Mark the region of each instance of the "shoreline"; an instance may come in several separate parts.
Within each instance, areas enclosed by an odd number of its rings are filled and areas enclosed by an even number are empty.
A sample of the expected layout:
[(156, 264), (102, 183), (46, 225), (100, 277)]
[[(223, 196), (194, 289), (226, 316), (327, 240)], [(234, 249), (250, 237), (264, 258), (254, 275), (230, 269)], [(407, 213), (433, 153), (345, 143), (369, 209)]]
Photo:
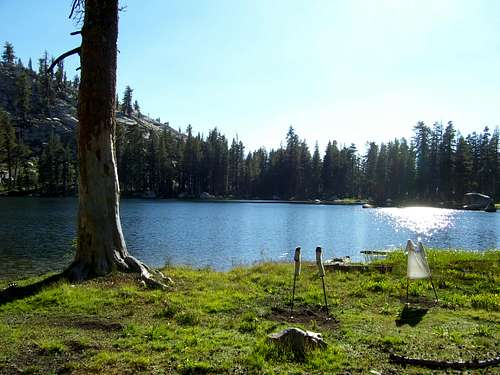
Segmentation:
[[(355, 260), (359, 258), (339, 257), (325, 258), (323, 262), (326, 269), (334, 270), (339, 268), (338, 265), (355, 268), (359, 268), (365, 271), (373, 266), (380, 266), (384, 267), (384, 260), (389, 259), (394, 256), (398, 256), (404, 253), (404, 248), (400, 247), (388, 248), (381, 250), (365, 250), (361, 251), (359, 257), (365, 260)], [(219, 274), (226, 274), (238, 269), (250, 269), (267, 264), (281, 265), (284, 266), (294, 263), (291, 257), (288, 261), (281, 259), (264, 259), (249, 263), (240, 263), (226, 269), (218, 269), (208, 265), (204, 266), (199, 266), (183, 263), (176, 263), (160, 266), (152, 266), (151, 268), (157, 270), (161, 270), (165, 268), (175, 268), (188, 269), (192, 271), (208, 271)], [(425, 250), (435, 253), (448, 254), (466, 254), (479, 257), (488, 255), (490, 253), (500, 253), (500, 248), (491, 248), (482, 250), (458, 248), (454, 249), (444, 248), (429, 248)], [(8, 277), (0, 274), (0, 290), (3, 283), (14, 281), (24, 281), (58, 273), (63, 271), (66, 267), (58, 267), (57, 269), (44, 271), (41, 273), (30, 273)], [(311, 259), (302, 259), (302, 266), (308, 268), (312, 269), (316, 267), (315, 261)], [(67, 265), (71, 264), (70, 260)]]
[[(360, 199), (356, 200), (350, 199), (324, 200), (293, 200), (271, 199), (249, 199), (227, 198), (189, 198), (167, 197), (159, 197), (135, 196), (124, 194), (119, 199), (128, 200), (164, 201), (188, 202), (205, 203), (247, 203), (270, 204), (292, 204), (315, 205), (359, 206), (369, 204), (367, 199)], [(464, 209), (462, 204), (450, 205), (446, 205), (441, 202), (436, 203), (428, 202), (406, 201), (383, 205), (371, 205), (366, 208), (398, 208), (421, 207), (449, 209), (468, 211), (484, 211), (482, 210), (472, 210)], [(7, 192), (1, 192), (0, 198), (30, 198), (53, 199), (77, 198), (77, 195), (57, 196), (44, 196), (31, 194), (27, 195), (15, 194), (10, 194)], [(500, 203), (495, 203), (495, 208), (500, 211)]]
[[(154, 373), (163, 371), (181, 375), (197, 373), (368, 373), (373, 370), (379, 373), (395, 373), (434, 374), (434, 370), (412, 364), (401, 365), (392, 361), (390, 353), (406, 357), (448, 361), (488, 360), (497, 356), (500, 318), (500, 297), (496, 280), (500, 271), (500, 250), (483, 255), (458, 252), (438, 253), (432, 250), (427, 254), (439, 300), (436, 304), (428, 280), (412, 281), (409, 286), (410, 305), (406, 306), (406, 258), (401, 251), (386, 260), (393, 267), (391, 273), (326, 271), (323, 292), (314, 262), (305, 264), (298, 280), (292, 319), (290, 308), (294, 264), (264, 263), (224, 272), (175, 266), (162, 269), (174, 281), (165, 292), (142, 287), (133, 274), (116, 273), (75, 284), (64, 281), (48, 286), (34, 295), (0, 305), (0, 372), (53, 373)], [(280, 351), (269, 341), (268, 336), (290, 326), (321, 333), (328, 346), (322, 351), (310, 351), (300, 362)], [(20, 280), (19, 286), (40, 281), (42, 277)], [(499, 366), (494, 364), (485, 370), (494, 372)], [(328, 301), (329, 311), (325, 311), (325, 295)], [(0, 281), (0, 288), (7, 285)]]

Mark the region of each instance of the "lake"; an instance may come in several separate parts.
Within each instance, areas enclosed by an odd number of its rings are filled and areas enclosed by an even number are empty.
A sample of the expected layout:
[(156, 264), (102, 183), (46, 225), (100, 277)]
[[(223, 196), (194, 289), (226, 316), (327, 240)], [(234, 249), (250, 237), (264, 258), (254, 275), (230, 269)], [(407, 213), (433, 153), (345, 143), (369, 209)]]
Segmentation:
[[(359, 206), (312, 205), (280, 203), (240, 203), (192, 202), (169, 200), (142, 200), (128, 199), (121, 202), (122, 224), (129, 252), (152, 266), (161, 266), (167, 263), (227, 270), (235, 266), (269, 260), (290, 261), (296, 246), (302, 246), (303, 259), (314, 259), (316, 245), (324, 246), (324, 259), (348, 255), (357, 260), (363, 260), (359, 251), (402, 247), (410, 237), (415, 241), (420, 237), (425, 246), (477, 250), (500, 248), (500, 214), (419, 207), (364, 209)], [(5, 198), (0, 198), (0, 279), (13, 279), (62, 269), (71, 262), (74, 252), (72, 245), (76, 231), (77, 200), (73, 198)]]

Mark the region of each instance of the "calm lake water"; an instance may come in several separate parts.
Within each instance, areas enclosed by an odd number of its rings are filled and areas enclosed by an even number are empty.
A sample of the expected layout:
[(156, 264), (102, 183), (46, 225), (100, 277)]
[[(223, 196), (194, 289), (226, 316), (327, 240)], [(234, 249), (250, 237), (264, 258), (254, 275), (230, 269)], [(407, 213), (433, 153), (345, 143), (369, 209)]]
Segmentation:
[[(234, 266), (266, 260), (290, 260), (295, 246), (302, 246), (303, 257), (312, 261), (316, 245), (324, 246), (324, 258), (348, 256), (361, 261), (360, 250), (393, 248), (403, 246), (409, 238), (416, 240), (420, 238), (428, 247), (455, 248), (478, 250), (500, 248), (500, 214), (430, 208), (402, 208), (363, 209), (359, 206), (308, 205), (279, 203), (233, 203), (187, 202), (160, 200), (131, 200), (121, 201), (122, 226), (130, 253), (153, 266), (161, 266), (166, 263), (191, 265), (197, 267), (211, 267), (218, 270), (227, 270)], [(77, 202), (76, 198), (0, 198), (0, 279), (17, 278), (62, 269), (73, 259), (72, 241), (75, 237)]]

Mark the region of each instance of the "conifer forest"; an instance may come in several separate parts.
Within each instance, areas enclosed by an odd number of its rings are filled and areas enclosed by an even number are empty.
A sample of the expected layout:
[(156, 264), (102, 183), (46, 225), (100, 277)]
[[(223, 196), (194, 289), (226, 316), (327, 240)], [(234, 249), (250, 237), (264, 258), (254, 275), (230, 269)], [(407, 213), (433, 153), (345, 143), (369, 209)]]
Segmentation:
[[(334, 140), (320, 140), (328, 145), (320, 150), (317, 144), (309, 146), (290, 125), (282, 144), (272, 149), (248, 150), (241, 139), (229, 139), (216, 128), (203, 135), (189, 125), (185, 130), (175, 130), (167, 124), (144, 115), (130, 87), (116, 97), (117, 125), (115, 135), (115, 146), (122, 196), (141, 196), (198, 198), (202, 193), (221, 198), (298, 200), (351, 198), (378, 201), (461, 202), (465, 192), (480, 192), (496, 198), (500, 197), (500, 176), (499, 129), (479, 124), (477, 132), (462, 134), (452, 121), (429, 124), (416, 120), (411, 139), (390, 139), (380, 144), (373, 142), (361, 145), (343, 145)], [(63, 196), (77, 194), (76, 108), (78, 97), (79, 77), (68, 78), (62, 61), (49, 70), (53, 60), (46, 51), (34, 64), (31, 59), (26, 64), (16, 57), (13, 44), (4, 42), (0, 65), (0, 192), (20, 195)], [(73, 128), (63, 120), (64, 116), (76, 123)]]

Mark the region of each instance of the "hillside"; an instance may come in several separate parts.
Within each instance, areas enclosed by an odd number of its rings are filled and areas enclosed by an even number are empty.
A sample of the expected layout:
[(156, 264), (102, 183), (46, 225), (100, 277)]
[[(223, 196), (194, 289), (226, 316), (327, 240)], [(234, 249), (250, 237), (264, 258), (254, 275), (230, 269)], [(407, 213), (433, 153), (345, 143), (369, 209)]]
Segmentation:
[[(0, 64), (0, 107), (8, 113), (17, 133), (22, 133), (22, 139), (25, 144), (36, 149), (42, 144), (47, 142), (51, 134), (59, 135), (63, 143), (73, 141), (78, 123), (77, 112), (78, 88), (74, 81), (63, 81), (60, 85), (55, 78), (51, 78), (54, 92), (50, 94), (51, 98), (44, 108), (43, 87), (44, 79), (32, 70), (15, 64)], [(124, 127), (139, 126), (147, 131), (151, 130), (158, 131), (165, 129), (178, 136), (179, 132), (171, 128), (168, 123), (163, 123), (136, 112), (126, 116), (122, 111), (117, 110), (117, 124)], [(23, 75), (27, 80), (26, 85), (29, 97), (29, 112), (24, 119), (19, 108), (19, 99), (22, 94), (20, 82), (24, 79)]]
[[(51, 196), (75, 195), (77, 180), (76, 134), (78, 127), (77, 110), (79, 79), (77, 75), (73, 80), (69, 80), (61, 62), (53, 71), (48, 71), (50, 61), (46, 53), (39, 61), (38, 73), (33, 70), (31, 59), (27, 68), (18, 60), (5, 58), (0, 64), (0, 191), (7, 190), (3, 194), (25, 195), (32, 194)], [(168, 143), (182, 141), (183, 137), (181, 133), (171, 128), (168, 123), (163, 123), (142, 114), (136, 100), (132, 106), (132, 90), (127, 86), (128, 94), (121, 103), (117, 94), (116, 118), (117, 122), (116, 143), (118, 164), (122, 176), (136, 172), (127, 170), (127, 165), (143, 161), (130, 154), (146, 153), (148, 140), (168, 138)], [(153, 190), (151, 186), (141, 185), (131, 190), (147, 191)], [(143, 176), (138, 176), (138, 180), (148, 180)], [(162, 194), (169, 194), (168, 189), (163, 189)], [(171, 181), (163, 185), (172, 185)]]

